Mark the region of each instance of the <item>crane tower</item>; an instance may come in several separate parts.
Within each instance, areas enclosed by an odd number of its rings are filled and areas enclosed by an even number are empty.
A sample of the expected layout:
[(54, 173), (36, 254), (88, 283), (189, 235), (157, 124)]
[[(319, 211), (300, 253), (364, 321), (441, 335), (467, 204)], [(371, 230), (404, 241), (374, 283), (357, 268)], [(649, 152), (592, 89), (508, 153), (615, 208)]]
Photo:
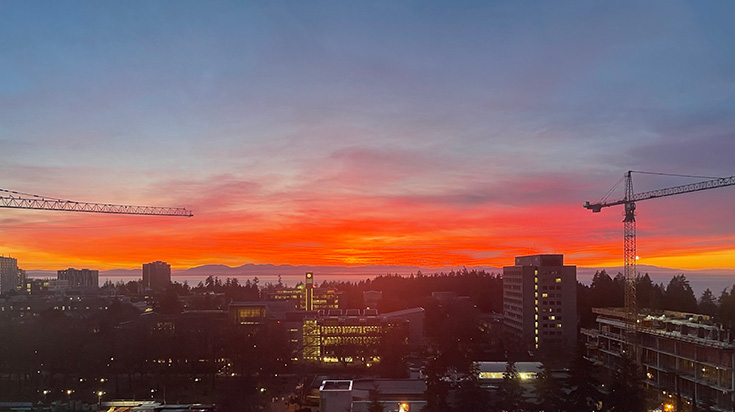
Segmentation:
[[(628, 346), (635, 352), (635, 332), (638, 325), (638, 312), (636, 300), (636, 261), (637, 257), (636, 250), (636, 221), (635, 216), (636, 202), (651, 199), (735, 185), (735, 176), (723, 178), (716, 178), (694, 183), (639, 193), (634, 193), (632, 178), (633, 173), (649, 174), (684, 177), (703, 177), (699, 176), (680, 175), (660, 173), (628, 171), (624, 176), (608, 193), (603, 199), (596, 203), (584, 202), (583, 206), (595, 213), (601, 212), (602, 208), (619, 205), (624, 205), (624, 250), (625, 306), (626, 332)], [(623, 180), (625, 184), (625, 194), (623, 199), (615, 200), (606, 199)]]

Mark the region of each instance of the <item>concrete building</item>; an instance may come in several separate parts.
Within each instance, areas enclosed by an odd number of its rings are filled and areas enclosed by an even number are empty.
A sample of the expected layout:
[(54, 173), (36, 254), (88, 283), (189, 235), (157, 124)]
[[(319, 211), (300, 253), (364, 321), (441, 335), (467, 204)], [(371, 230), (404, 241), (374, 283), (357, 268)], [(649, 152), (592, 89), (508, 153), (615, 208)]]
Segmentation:
[(366, 309), (377, 309), (379, 303), (382, 299), (382, 291), (363, 291), (363, 300), (365, 304)]
[[(636, 333), (638, 345), (637, 356), (641, 367), (646, 377), (645, 381), (650, 397), (660, 400), (664, 403), (674, 403), (678, 394), (686, 402), (701, 401), (708, 399), (714, 403), (715, 410), (732, 411), (735, 406), (735, 345), (729, 332), (712, 323), (706, 315), (666, 311), (639, 315), (639, 326)], [(625, 312), (623, 308), (594, 308), (593, 312), (597, 315), (597, 329), (581, 329), (586, 341), (587, 357), (602, 364), (609, 372), (611, 376), (617, 365), (622, 353), (633, 353), (625, 338)]]
[(75, 289), (99, 289), (99, 271), (97, 270), (69, 268), (65, 270), (57, 270), (57, 280), (64, 280), (68, 281), (68, 287)]
[(263, 296), (264, 300), (273, 301), (290, 301), (294, 303), (298, 309), (310, 311), (313, 310), (319, 310), (340, 309), (340, 300), (343, 293), (334, 289), (326, 288), (316, 288), (313, 273), (307, 272), (305, 278), (305, 283), (300, 285), (295, 288), (280, 288), (270, 292), (266, 292)]
[(520, 351), (571, 349), (575, 346), (577, 333), (576, 276), (576, 266), (564, 265), (562, 254), (543, 254), (515, 258), (515, 265), (503, 267), (503, 290), (504, 340), (507, 348), (516, 348)]
[(233, 324), (240, 325), (262, 325), (268, 322), (278, 322), (285, 321), (288, 314), (294, 311), (294, 307), (292, 303), (287, 301), (250, 301), (248, 302), (230, 302), (228, 309), (229, 317)]
[(16, 258), (0, 256), (0, 294), (6, 294), (12, 290), (17, 290), (19, 285), (19, 271)]
[(407, 342), (410, 348), (414, 349), (418, 349), (422, 347), (424, 343), (424, 328), (425, 310), (421, 307), (416, 307), (403, 310), (386, 313), (382, 314), (386, 319), (396, 321), (408, 321), (408, 338)]
[(142, 264), (142, 273), (143, 287), (153, 290), (164, 290), (171, 282), (171, 266), (165, 262), (159, 261)]
[(332, 309), (325, 315), (320, 315), (315, 312), (308, 312), (303, 320), (302, 333), (302, 359), (306, 361), (327, 363), (363, 364), (369, 367), (380, 361), (379, 348), (382, 338), (391, 330), (398, 329), (397, 333), (402, 333), (407, 343), (409, 331), (409, 321), (404, 319), (389, 319), (384, 316), (379, 316), (377, 310), (367, 310), (349, 309), (344, 312), (338, 309)]
[(320, 388), (320, 399), (319, 412), (343, 412), (351, 410), (352, 402), (352, 380), (324, 380)]

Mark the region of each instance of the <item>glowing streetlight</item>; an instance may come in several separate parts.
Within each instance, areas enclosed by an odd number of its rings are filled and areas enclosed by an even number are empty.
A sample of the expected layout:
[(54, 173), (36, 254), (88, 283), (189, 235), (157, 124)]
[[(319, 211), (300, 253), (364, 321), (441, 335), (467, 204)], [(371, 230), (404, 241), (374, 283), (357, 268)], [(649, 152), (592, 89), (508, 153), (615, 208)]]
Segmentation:
[(96, 393), (98, 397), (98, 411), (101, 410), (101, 399), (102, 397), (106, 392), (99, 390), (101, 391), (96, 392)]

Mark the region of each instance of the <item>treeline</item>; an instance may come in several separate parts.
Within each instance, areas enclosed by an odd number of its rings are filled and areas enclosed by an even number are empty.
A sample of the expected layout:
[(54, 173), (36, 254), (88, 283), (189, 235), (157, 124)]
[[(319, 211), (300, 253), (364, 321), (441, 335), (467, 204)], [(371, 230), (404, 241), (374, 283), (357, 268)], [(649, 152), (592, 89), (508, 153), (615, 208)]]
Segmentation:
[(420, 272), (406, 276), (394, 274), (379, 275), (372, 279), (368, 279), (357, 282), (333, 281), (323, 281), (320, 287), (333, 288), (344, 292), (343, 301), (346, 308), (359, 308), (364, 307), (362, 292), (367, 291), (382, 291), (382, 299), (377, 308), (382, 312), (387, 312), (425, 305), (434, 292), (454, 292), (458, 296), (464, 296), (469, 297), (471, 303), (483, 312), (502, 312), (502, 275), (481, 270), (463, 268), (458, 271), (444, 272), (426, 275)]
[[(636, 302), (639, 309), (650, 309), (655, 311), (668, 310), (709, 315), (713, 317), (716, 322), (732, 329), (735, 325), (735, 287), (724, 289), (718, 297), (708, 288), (697, 298), (684, 274), (673, 276), (667, 285), (654, 283), (647, 273), (636, 278)], [(620, 272), (612, 278), (604, 269), (595, 273), (590, 287), (578, 282), (578, 306), (582, 326), (590, 326), (594, 321), (594, 317), (591, 311), (591, 307), (624, 307), (625, 293), (625, 277)]]

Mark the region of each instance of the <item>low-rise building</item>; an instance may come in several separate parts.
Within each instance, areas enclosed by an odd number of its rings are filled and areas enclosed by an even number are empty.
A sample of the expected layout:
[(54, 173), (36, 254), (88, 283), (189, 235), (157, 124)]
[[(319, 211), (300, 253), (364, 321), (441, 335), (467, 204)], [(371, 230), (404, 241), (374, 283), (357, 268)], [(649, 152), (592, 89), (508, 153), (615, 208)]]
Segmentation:
[(377, 397), (385, 412), (399, 412), (420, 411), (426, 404), (425, 398), (426, 384), (424, 380), (414, 379), (372, 379), (368, 378), (353, 380), (323, 380), (319, 390), (320, 397), (319, 412), (367, 412), (370, 405), (370, 391), (377, 391)]

